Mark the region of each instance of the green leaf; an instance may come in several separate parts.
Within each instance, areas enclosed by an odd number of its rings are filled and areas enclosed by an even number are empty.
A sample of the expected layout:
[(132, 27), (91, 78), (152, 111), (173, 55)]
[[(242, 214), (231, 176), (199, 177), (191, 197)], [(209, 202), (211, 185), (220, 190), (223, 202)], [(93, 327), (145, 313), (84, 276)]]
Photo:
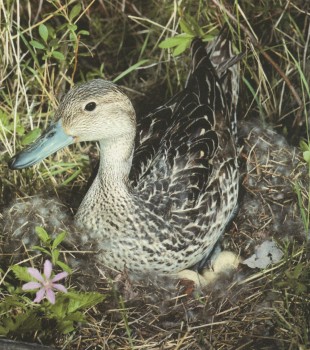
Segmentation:
[(66, 264), (60, 261), (57, 261), (56, 264), (57, 265), (64, 271), (65, 271), (70, 274), (72, 274), (72, 269)]
[(303, 153), (303, 157), (305, 161), (309, 164), (310, 164), (310, 151), (306, 151), (304, 152)]
[(75, 179), (82, 171), (81, 169), (77, 169), (73, 174), (64, 181), (63, 181), (61, 185), (63, 186), (66, 185)]
[(34, 280), (28, 272), (26, 267), (24, 267), (17, 265), (13, 265), (11, 268), (11, 269), (18, 280), (19, 279), (21, 281), (28, 282)]
[(76, 45), (77, 41), (77, 36), (75, 32), (70, 32), (69, 39), (70, 37), (70, 41), (75, 43)]
[(44, 42), (46, 43), (48, 38), (48, 29), (45, 24), (41, 24), (39, 27), (39, 33)]
[(69, 14), (69, 18), (71, 21), (78, 16), (81, 11), (82, 7), (81, 4), (76, 4), (72, 9)]
[(297, 264), (294, 269), (293, 274), (294, 279), (298, 280), (303, 271), (304, 266), (302, 265), (304, 264), (299, 263), (301, 264)]
[(204, 33), (201, 27), (195, 19), (195, 18), (187, 14), (184, 15), (184, 16), (186, 23), (187, 21), (187, 26), (191, 28), (191, 29), (194, 34), (194, 36), (202, 37)]
[(48, 306), (49, 312), (45, 316), (51, 319), (55, 318), (61, 320), (59, 319), (63, 319), (67, 316), (68, 310), (68, 303), (69, 301), (68, 294), (57, 294), (56, 298), (56, 302), (54, 305), (50, 304)]
[(64, 230), (63, 232), (59, 233), (54, 240), (52, 244), (52, 249), (53, 249), (57, 248), (60, 243), (64, 240), (67, 234)]
[(34, 250), (37, 250), (46, 254), (49, 256), (51, 256), (51, 253), (46, 249), (42, 247), (38, 246), (35, 245), (35, 246), (30, 247)]
[(16, 125), (16, 131), (19, 136), (21, 136), (25, 133), (25, 129), (22, 125), (18, 125), (17, 127)]
[(176, 36), (171, 38), (166, 39), (159, 44), (159, 47), (164, 49), (167, 48), (171, 48), (177, 46), (178, 46), (183, 42), (185, 41), (187, 43), (192, 40), (193, 36), (186, 34), (180, 34)]
[(192, 36), (196, 35), (195, 34), (192, 29), (191, 29), (189, 24), (183, 19), (181, 19), (180, 22), (180, 26), (182, 31), (187, 34)]
[[(20, 296), (15, 294), (16, 295), (9, 296), (5, 296), (3, 300), (2, 298), (0, 305), (0, 310), (2, 314), (7, 313), (7, 312), (12, 310), (13, 308), (26, 309), (26, 305), (25, 300), (24, 298)], [(0, 316), (0, 320), (1, 322), (1, 318)]]
[(37, 234), (40, 240), (44, 243), (48, 243), (50, 240), (50, 238), (48, 234), (44, 228), (37, 226), (36, 228), (35, 226), (35, 231)]
[(41, 329), (41, 318), (37, 317), (36, 311), (28, 309), (22, 313), (18, 313), (2, 319), (2, 323), (5, 330), (8, 330), (8, 333), (19, 334), (19, 335), (28, 332), (35, 332)]
[(83, 309), (89, 308), (101, 302), (105, 299), (105, 296), (99, 293), (95, 292), (89, 292), (81, 293), (70, 292), (66, 294), (70, 299), (68, 307), (68, 313), (72, 313), (78, 310)]
[(45, 49), (45, 46), (41, 43), (35, 40), (31, 40), (30, 43), (34, 48), (39, 49)]
[(70, 24), (69, 23), (68, 28), (71, 32), (75, 32), (78, 28), (77, 25), (73, 24)]
[(48, 34), (50, 38), (56, 37), (55, 36), (55, 29), (49, 24), (47, 24)]
[(133, 65), (123, 72), (116, 77), (113, 81), (114, 83), (116, 82), (133, 71), (139, 67), (144, 64), (149, 60), (145, 59), (143, 60), (142, 60)]
[(10, 330), (8, 328), (0, 326), (0, 335), (2, 336), (6, 336), (9, 332)]
[(173, 52), (173, 56), (177, 56), (184, 52), (189, 46), (191, 41), (185, 42), (185, 41), (183, 42), (175, 48)]
[(59, 46), (59, 39), (53, 39), (51, 40), (50, 40), (49, 44), (55, 51)]
[(77, 33), (80, 35), (86, 35), (86, 36), (90, 35), (89, 31), (85, 30), (81, 30)]
[(33, 142), (41, 133), (41, 129), (37, 128), (36, 128), (32, 130), (22, 139), (21, 144), (24, 146), (29, 144)]
[(60, 253), (58, 249), (56, 249), (52, 251), (52, 264), (55, 265), (57, 263), (59, 256)]
[(74, 326), (74, 322), (71, 320), (62, 320), (57, 322), (57, 327), (63, 334), (67, 334), (73, 331), (74, 331), (75, 327)]
[(3, 125), (3, 126), (7, 126), (9, 123), (10, 116), (7, 114), (1, 111), (0, 112), (0, 120)]
[(301, 294), (307, 292), (307, 288), (306, 285), (305, 285), (301, 283), (297, 282), (297, 285), (295, 289), (296, 294)]
[(71, 320), (77, 322), (83, 322), (85, 321), (85, 317), (84, 313), (83, 313), (79, 311), (72, 313), (67, 315), (66, 319)]
[(53, 57), (60, 61), (66, 60), (65, 59), (65, 58), (63, 54), (61, 52), (57, 51), (53, 51), (52, 54)]
[(203, 41), (205, 42), (209, 42), (214, 40), (216, 36), (217, 35), (210, 34), (206, 34), (205, 36), (204, 34)]
[(302, 151), (310, 151), (310, 145), (308, 145), (306, 141), (302, 140), (300, 142), (300, 147)]
[(284, 287), (284, 288), (288, 288), (288, 282), (286, 281), (280, 281), (282, 282), (277, 282), (276, 285), (281, 288)]

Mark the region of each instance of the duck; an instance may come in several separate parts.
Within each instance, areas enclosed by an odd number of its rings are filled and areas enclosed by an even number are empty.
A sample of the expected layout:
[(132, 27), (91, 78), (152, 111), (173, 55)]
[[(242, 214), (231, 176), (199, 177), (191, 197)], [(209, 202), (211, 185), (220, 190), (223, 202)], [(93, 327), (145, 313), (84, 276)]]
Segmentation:
[(241, 55), (233, 55), (231, 40), (225, 35), (219, 35), (213, 42), (206, 44), (199, 38), (194, 38), (191, 44), (191, 65), (184, 89), (147, 115), (138, 119), (131, 101), (124, 91), (114, 83), (101, 79), (96, 79), (76, 85), (64, 96), (55, 113), (55, 120), (38, 139), (10, 159), (9, 164), (10, 169), (17, 170), (33, 166), (55, 152), (71, 144), (87, 141), (97, 141), (100, 147), (100, 158), (98, 171), (75, 216), (75, 225), (83, 230), (79, 238), (82, 245), (91, 242), (96, 252), (96, 262), (119, 271), (125, 270), (136, 274), (145, 273), (173, 274), (198, 264), (208, 257), (236, 212), (239, 188), (238, 151), (236, 143), (237, 108), (239, 85), (238, 67)]

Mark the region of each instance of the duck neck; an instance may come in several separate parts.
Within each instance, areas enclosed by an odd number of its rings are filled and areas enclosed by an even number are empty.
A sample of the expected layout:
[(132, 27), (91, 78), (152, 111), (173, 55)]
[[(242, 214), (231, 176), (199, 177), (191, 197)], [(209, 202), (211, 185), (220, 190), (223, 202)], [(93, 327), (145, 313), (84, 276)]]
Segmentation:
[(112, 189), (113, 188), (118, 188), (127, 187), (128, 183), (128, 178), (132, 163), (133, 152), (134, 148), (134, 135), (125, 135), (122, 137), (109, 139), (100, 141), (100, 165), (98, 175), (99, 179), (107, 186)]

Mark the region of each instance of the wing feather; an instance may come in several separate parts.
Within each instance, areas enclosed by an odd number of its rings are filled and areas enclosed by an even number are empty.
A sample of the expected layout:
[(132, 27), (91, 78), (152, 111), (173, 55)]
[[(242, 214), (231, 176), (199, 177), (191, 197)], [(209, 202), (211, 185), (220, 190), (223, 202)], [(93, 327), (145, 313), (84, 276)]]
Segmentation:
[(237, 100), (232, 98), (232, 75), (235, 79), (234, 70), (227, 72), (240, 59), (232, 56), (229, 42), (214, 45), (208, 49), (200, 39), (194, 39), (191, 47), (192, 61), (191, 71), (183, 91), (140, 121), (138, 125), (140, 131), (137, 135), (137, 146), (133, 161), (133, 169), (130, 175), (131, 182), (141, 199), (156, 213), (171, 221), (175, 227), (179, 227), (190, 235), (198, 235), (204, 230), (208, 228), (208, 223), (216, 221), (218, 206), (224, 207), (223, 215), (229, 216), (229, 207), (223, 192), (230, 191), (237, 196), (238, 185), (234, 185), (238, 180), (235, 143), (232, 136), (235, 117), (235, 105)]

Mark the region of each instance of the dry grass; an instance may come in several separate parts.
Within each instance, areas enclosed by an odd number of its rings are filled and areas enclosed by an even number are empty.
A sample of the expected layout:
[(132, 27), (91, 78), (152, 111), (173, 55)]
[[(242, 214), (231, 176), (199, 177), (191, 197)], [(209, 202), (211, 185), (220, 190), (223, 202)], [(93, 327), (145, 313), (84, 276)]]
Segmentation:
[[(242, 265), (233, 275), (223, 276), (215, 285), (192, 292), (192, 285), (177, 286), (174, 280), (133, 282), (123, 275), (105, 278), (101, 273), (97, 288), (108, 296), (104, 302), (88, 311), (88, 325), (77, 326), (76, 331), (66, 336), (51, 333), (41, 337), (37, 334), (24, 335), (23, 339), (55, 345), (64, 349), (291, 349), (306, 350), (309, 346), (309, 287), (310, 275), (308, 237), (309, 223), (310, 171), (296, 146), (303, 137), (309, 142), (309, 54), (310, 24), (309, 7), (305, 1), (261, 0), (255, 3), (246, 0), (235, 2), (211, 0), (207, 1), (186, 0), (169, 2), (164, 0), (140, 1), (82, 1), (82, 9), (77, 17), (70, 18), (71, 11), (78, 1), (39, 1), (39, 7), (28, 1), (0, 1), (0, 158), (0, 206), (4, 222), (8, 215), (6, 210), (10, 202), (45, 190), (76, 208), (91, 171), (88, 161), (96, 158), (96, 146), (85, 144), (67, 150), (34, 168), (19, 172), (10, 172), (5, 162), (24, 144), (26, 134), (31, 130), (48, 125), (60, 97), (73, 83), (99, 76), (112, 80), (134, 64), (144, 59), (149, 60), (119, 81), (134, 100), (138, 113), (145, 113), (178, 90), (186, 80), (188, 57), (174, 57), (166, 50), (158, 49), (159, 42), (180, 32), (179, 21), (190, 14), (207, 34), (227, 23), (231, 29), (236, 47), (246, 52), (242, 67), (240, 114), (243, 120), (240, 127), (240, 136), (244, 145), (241, 162), (243, 182), (239, 214), (225, 236), (221, 246), (240, 254), (244, 258), (252, 254), (256, 245), (262, 241), (272, 237), (278, 241), (285, 254), (280, 264), (256, 273)], [(37, 31), (41, 23), (52, 28), (47, 45)], [(66, 59), (60, 61), (51, 54), (52, 50), (61, 52)], [(31, 39), (45, 44), (45, 49), (33, 48)], [(308, 224), (300, 215), (301, 204), (308, 216)], [(299, 204), (294, 189), (297, 183), (300, 189), (301, 199)], [(3, 233), (9, 234), (7, 223), (3, 222)], [(78, 34), (80, 30), (88, 30), (90, 35)], [(76, 280), (76, 285), (83, 282), (83, 275)], [(269, 129), (266, 124), (273, 126), (277, 133)], [(306, 287), (301, 291), (299, 283)]]

